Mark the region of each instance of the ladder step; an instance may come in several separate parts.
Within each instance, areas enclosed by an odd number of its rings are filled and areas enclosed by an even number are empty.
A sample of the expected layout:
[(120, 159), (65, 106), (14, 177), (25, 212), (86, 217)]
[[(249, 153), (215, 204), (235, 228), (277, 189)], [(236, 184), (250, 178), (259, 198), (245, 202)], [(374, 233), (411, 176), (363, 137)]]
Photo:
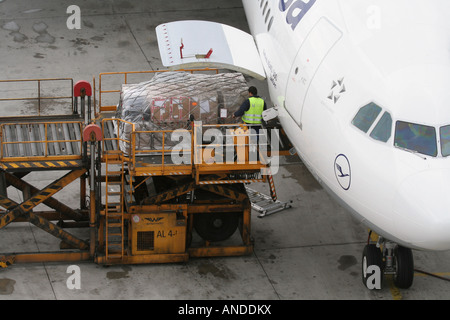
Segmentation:
[(123, 244), (119, 243), (115, 242), (117, 243), (109, 243), (107, 247), (108, 251), (108, 253), (112, 254), (116, 254), (121, 253), (122, 245)]
[(122, 182), (120, 181), (108, 181), (107, 185), (110, 186), (110, 185), (113, 186), (121, 186), (122, 184)]
[[(108, 239), (108, 246), (111, 246), (116, 248), (113, 250), (117, 250), (117, 247), (122, 247), (122, 241), (123, 243), (122, 239)], [(109, 252), (112, 252), (111, 248), (110, 250), (109, 248)]]
[(256, 191), (246, 186), (247, 193), (252, 204), (252, 208), (253, 208), (261, 213), (259, 216), (261, 218), (274, 213), (279, 212), (292, 207), (289, 203), (279, 201), (279, 200), (273, 202), (272, 197), (269, 196)]
[[(119, 225), (113, 225), (110, 223), (109, 222), (108, 227), (110, 230), (108, 231), (111, 236), (114, 233), (115, 236), (118, 232), (120, 236), (122, 234), (121, 230), (123, 226), (121, 225), (123, 224), (116, 223), (114, 223)], [(115, 231), (112, 231), (113, 230)]]
[(112, 203), (108, 203), (106, 207), (106, 209), (114, 209), (119, 208), (121, 207), (121, 203), (114, 202)]
[[(122, 219), (122, 215), (118, 215), (113, 217), (109, 216), (108, 219), (108, 225), (110, 226), (114, 224), (114, 225), (117, 224), (121, 224), (120, 226), (122, 226)], [(116, 227), (118, 226), (113, 226)], [(113, 220), (115, 221), (112, 221)]]
[(249, 199), (255, 204), (269, 204), (273, 203), (273, 200), (266, 199), (262, 199), (262, 200), (259, 198), (255, 199), (257, 198), (253, 199)]
[[(118, 246), (120, 249), (123, 245), (122, 242), (124, 242), (120, 239), (109, 239), (108, 242), (108, 246), (116, 247), (115, 248), (116, 250)], [(111, 247), (109, 251), (111, 252)]]
[(122, 195), (122, 192), (108, 192), (107, 195), (109, 196)]
[(108, 254), (108, 258), (111, 259), (122, 259), (123, 257), (123, 255), (121, 254)]
[[(108, 213), (110, 217), (115, 216), (120, 216), (122, 215), (122, 211), (120, 207), (110, 207), (105, 210), (107, 214)], [(116, 214), (118, 215), (113, 215)]]
[[(120, 237), (123, 235), (120, 233), (109, 233), (109, 235), (108, 233), (109, 237), (115, 237), (113, 236)], [(119, 243), (109, 243), (109, 245), (120, 245), (118, 244), (122, 245)], [(118, 241), (119, 241), (119, 239), (115, 240)]]
[(124, 213), (120, 210), (119, 209), (115, 209), (113, 210), (111, 209), (107, 211), (107, 218), (114, 219), (120, 219), (122, 218)]
[(106, 171), (106, 174), (109, 175), (116, 175), (116, 176), (124, 174), (123, 173), (123, 171)]
[(110, 220), (121, 220), (123, 218), (123, 214), (120, 212), (116, 212), (112, 213), (107, 213), (106, 218)]
[(111, 255), (121, 255), (120, 251), (122, 250), (122, 246), (120, 245), (109, 244), (110, 247), (115, 247), (113, 248), (109, 248), (108, 250), (108, 254)]
[(118, 209), (114, 209), (114, 210), (110, 208), (109, 210), (103, 210), (101, 211), (101, 215), (107, 215), (108, 217), (109, 218), (114, 219), (118, 219), (122, 217), (123, 216), (123, 212), (122, 211)]
[[(117, 228), (121, 227), (120, 228), (122, 227), (122, 223), (108, 223), (108, 227), (111, 228)], [(120, 233), (119, 235), (121, 235)]]
[(108, 215), (107, 220), (108, 218), (108, 223), (109, 225), (117, 223), (120, 223), (116, 221), (115, 222), (109, 221), (112, 220), (122, 220), (123, 216), (124, 215)]
[(123, 223), (121, 222), (108, 222), (108, 228), (113, 229), (123, 228)]

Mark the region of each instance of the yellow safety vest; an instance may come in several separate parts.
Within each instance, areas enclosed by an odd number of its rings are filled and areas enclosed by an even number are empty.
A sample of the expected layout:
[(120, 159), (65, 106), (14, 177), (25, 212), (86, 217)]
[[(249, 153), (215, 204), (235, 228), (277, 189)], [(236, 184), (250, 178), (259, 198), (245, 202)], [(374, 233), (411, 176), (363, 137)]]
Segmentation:
[(262, 114), (264, 110), (264, 101), (262, 98), (252, 97), (250, 98), (249, 99), (250, 103), (250, 107), (248, 111), (247, 110), (242, 118), (242, 119), (245, 123), (252, 124), (261, 124), (262, 122)]

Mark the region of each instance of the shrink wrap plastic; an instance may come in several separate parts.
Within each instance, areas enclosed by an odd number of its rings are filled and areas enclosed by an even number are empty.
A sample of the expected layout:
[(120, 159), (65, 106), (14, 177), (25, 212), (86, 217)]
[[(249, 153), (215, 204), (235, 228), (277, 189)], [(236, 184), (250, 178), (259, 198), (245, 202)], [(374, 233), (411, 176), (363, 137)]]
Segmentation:
[[(116, 118), (121, 119), (134, 124), (136, 131), (144, 131), (143, 133), (136, 134), (136, 150), (162, 150), (163, 140), (163, 133), (149, 133), (145, 131), (154, 131), (184, 129), (188, 129), (191, 121), (201, 121), (205, 124), (228, 124), (236, 122), (231, 116), (248, 97), (248, 86), (242, 73), (200, 74), (193, 74), (185, 72), (166, 72), (156, 74), (151, 80), (136, 84), (127, 84), (122, 86), (120, 102), (117, 109)], [(131, 141), (132, 125), (120, 122), (119, 134), (122, 140)], [(164, 143), (166, 150), (171, 148), (179, 143), (178, 141), (172, 142), (170, 135), (166, 135)], [(129, 153), (129, 144), (121, 140), (120, 148), (124, 153)]]

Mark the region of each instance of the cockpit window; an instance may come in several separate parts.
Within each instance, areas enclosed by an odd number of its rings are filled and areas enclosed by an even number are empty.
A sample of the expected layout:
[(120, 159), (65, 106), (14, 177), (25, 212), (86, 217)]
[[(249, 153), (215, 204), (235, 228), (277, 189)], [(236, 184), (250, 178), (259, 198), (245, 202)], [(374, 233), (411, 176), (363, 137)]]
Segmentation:
[(373, 103), (371, 103), (360, 109), (360, 110), (351, 123), (364, 132), (367, 133), (381, 112), (382, 108)]
[(442, 156), (445, 157), (450, 156), (450, 124), (449, 126), (445, 126), (440, 128), (440, 136), (441, 142)]
[(387, 112), (385, 112), (378, 123), (373, 130), (370, 135), (373, 139), (384, 142), (386, 142), (390, 139), (392, 132), (392, 119), (391, 115)]
[(437, 146), (436, 131), (434, 127), (410, 123), (406, 122), (398, 121), (396, 125), (395, 146), (401, 148), (426, 155), (437, 157)]

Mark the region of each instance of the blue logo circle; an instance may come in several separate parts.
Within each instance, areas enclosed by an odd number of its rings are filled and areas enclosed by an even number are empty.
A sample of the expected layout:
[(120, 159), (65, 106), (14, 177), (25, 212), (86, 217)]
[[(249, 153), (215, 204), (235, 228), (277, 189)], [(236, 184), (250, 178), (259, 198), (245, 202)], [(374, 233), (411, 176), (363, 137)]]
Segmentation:
[(340, 154), (336, 159), (334, 164), (335, 168), (335, 174), (338, 182), (342, 188), (346, 191), (350, 189), (351, 185), (351, 170), (350, 163), (348, 159), (344, 154)]

